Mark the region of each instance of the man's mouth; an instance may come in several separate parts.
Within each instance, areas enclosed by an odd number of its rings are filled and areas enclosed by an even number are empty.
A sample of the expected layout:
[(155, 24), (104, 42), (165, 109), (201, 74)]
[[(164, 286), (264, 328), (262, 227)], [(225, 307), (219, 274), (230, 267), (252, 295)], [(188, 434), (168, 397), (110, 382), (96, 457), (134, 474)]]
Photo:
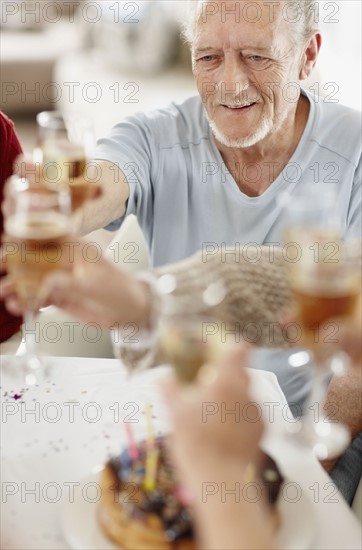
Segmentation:
[(254, 102), (252, 103), (240, 105), (234, 105), (222, 104), (222, 106), (228, 109), (233, 110), (239, 110), (239, 111), (243, 110), (247, 110), (254, 106), (256, 103)]

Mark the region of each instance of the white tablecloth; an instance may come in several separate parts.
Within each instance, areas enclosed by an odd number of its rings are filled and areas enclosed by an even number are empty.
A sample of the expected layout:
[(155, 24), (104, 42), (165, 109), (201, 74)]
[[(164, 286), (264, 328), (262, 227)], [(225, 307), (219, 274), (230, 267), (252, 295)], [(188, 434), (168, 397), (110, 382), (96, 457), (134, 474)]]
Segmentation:
[[(72, 487), (88, 476), (94, 467), (101, 465), (112, 455), (118, 453), (125, 444), (123, 421), (131, 421), (136, 437), (145, 436), (144, 405), (150, 401), (153, 405), (155, 428), (161, 433), (168, 429), (167, 416), (158, 389), (157, 381), (165, 374), (166, 367), (153, 370), (129, 379), (117, 360), (58, 358), (52, 358), (53, 365), (47, 381), (39, 386), (28, 389), (12, 387), (6, 375), (2, 375), (1, 390), (2, 403), (1, 458), (2, 496), (1, 505), (1, 549), (69, 549), (61, 527), (61, 517), (63, 508), (72, 493)], [(307, 500), (315, 520), (310, 548), (321, 549), (361, 548), (361, 526), (318, 463), (307, 450), (297, 448), (283, 435), (290, 416), (285, 400), (273, 374), (250, 370), (253, 390), (262, 407), (262, 414), (270, 426), (263, 446), (277, 461), (287, 480), (291, 481), (291, 493), (287, 496), (288, 506), (292, 507), (295, 491), (300, 491)], [(303, 525), (303, 516), (298, 519)]]

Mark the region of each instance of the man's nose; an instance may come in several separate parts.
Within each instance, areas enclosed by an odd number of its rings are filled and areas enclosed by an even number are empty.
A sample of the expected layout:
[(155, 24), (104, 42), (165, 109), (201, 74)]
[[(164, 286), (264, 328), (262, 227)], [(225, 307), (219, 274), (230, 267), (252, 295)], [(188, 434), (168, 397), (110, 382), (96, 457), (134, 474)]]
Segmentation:
[(240, 58), (235, 58), (231, 59), (226, 59), (224, 65), (224, 69), (221, 81), (221, 85), (222, 93), (227, 96), (235, 98), (237, 96), (241, 95), (243, 91), (249, 86), (249, 77), (248, 72)]

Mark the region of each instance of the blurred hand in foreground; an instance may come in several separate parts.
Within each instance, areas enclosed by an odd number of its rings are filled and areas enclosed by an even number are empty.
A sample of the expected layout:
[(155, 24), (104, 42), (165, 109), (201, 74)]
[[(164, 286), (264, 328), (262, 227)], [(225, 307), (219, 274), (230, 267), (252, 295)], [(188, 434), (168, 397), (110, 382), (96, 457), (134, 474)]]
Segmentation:
[[(273, 531), (264, 501), (252, 502), (242, 496), (242, 488), (247, 481), (249, 464), (258, 461), (259, 445), (263, 431), (263, 425), (256, 405), (251, 399), (249, 392), (249, 380), (245, 367), (249, 356), (244, 346), (228, 352), (212, 377), (212, 368), (202, 383), (185, 387), (178, 384), (174, 377), (163, 383), (164, 395), (171, 415), (172, 433), (168, 443), (170, 452), (179, 471), (181, 480), (191, 494), (197, 534), (199, 539), (200, 547), (210, 549), (267, 549), (273, 546)], [(235, 494), (230, 498), (222, 498), (222, 486), (240, 490), (239, 499)], [(205, 485), (212, 486), (214, 490), (211, 495), (205, 496)], [(247, 406), (248, 415), (243, 414)], [(251, 410), (255, 406), (255, 415)], [(247, 419), (256, 418), (255, 422)]]
[[(54, 305), (86, 322), (96, 322), (105, 328), (109, 328), (115, 323), (133, 322), (138, 323), (142, 326), (147, 325), (149, 316), (149, 296), (145, 284), (121, 270), (102, 256), (99, 246), (85, 241), (70, 238), (67, 250), (74, 269), (70, 272), (55, 271), (45, 277), (40, 294), (42, 298), (41, 307)], [(8, 310), (17, 315), (22, 312), (21, 305), (16, 295), (14, 282), (9, 275), (2, 280), (0, 295), (1, 299), (5, 300)], [(2, 248), (2, 269), (6, 270), (6, 254)]]
[[(208, 468), (221, 467), (225, 458), (238, 465), (239, 473), (251, 461), (256, 458), (263, 430), (261, 418), (254, 422), (247, 420), (243, 412), (248, 406), (248, 418), (258, 418), (258, 409), (249, 396), (249, 381), (246, 369), (248, 354), (246, 347), (238, 347), (228, 352), (221, 363), (217, 368), (206, 366), (206, 378), (209, 382), (183, 387), (173, 377), (165, 383), (163, 388), (167, 404), (170, 410), (174, 431), (172, 438), (172, 450), (184, 476), (191, 477), (196, 474), (203, 477)], [(225, 410), (237, 412), (234, 414), (225, 414)], [(251, 411), (254, 405), (256, 414)]]

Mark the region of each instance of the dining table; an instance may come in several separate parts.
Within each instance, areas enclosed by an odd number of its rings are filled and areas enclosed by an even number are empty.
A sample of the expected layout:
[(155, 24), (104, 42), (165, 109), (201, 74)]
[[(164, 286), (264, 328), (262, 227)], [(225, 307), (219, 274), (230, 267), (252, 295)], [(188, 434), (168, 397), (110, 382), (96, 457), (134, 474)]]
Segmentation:
[[(127, 431), (124, 424), (130, 424), (136, 441), (145, 438), (147, 433), (147, 409), (151, 410), (155, 433), (159, 435), (167, 434), (172, 428), (159, 383), (170, 372), (170, 367), (164, 366), (130, 375), (120, 361), (115, 359), (51, 357), (42, 381), (33, 386), (26, 386), (20, 376), (15, 376), (8, 357), (1, 357), (1, 548), (5, 550), (20, 549), (52, 550), (69, 549), (106, 550), (116, 547), (101, 533), (97, 520), (97, 511), (101, 490), (98, 480), (99, 472), (110, 457), (117, 455), (127, 446)], [(275, 375), (269, 372), (249, 369), (252, 399), (257, 403), (266, 427), (262, 442), (263, 450), (273, 457), (285, 479), (278, 500), (281, 520), (277, 535), (277, 548), (294, 549), (360, 549), (362, 537), (361, 524), (349, 507), (326, 472), (308, 448), (297, 443), (292, 429), (295, 422)]]

